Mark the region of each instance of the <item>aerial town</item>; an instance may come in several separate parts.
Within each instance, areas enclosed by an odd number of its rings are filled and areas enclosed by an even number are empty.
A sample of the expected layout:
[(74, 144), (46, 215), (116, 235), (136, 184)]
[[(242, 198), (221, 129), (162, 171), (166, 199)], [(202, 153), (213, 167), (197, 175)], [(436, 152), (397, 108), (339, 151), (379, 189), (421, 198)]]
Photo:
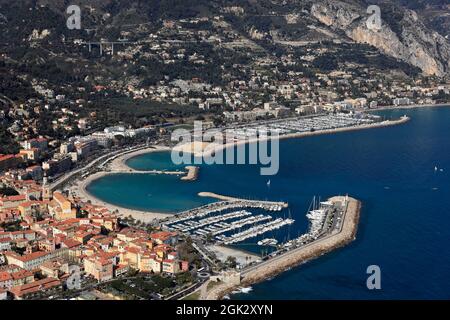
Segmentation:
[[(336, 244), (326, 244), (331, 236), (340, 237), (337, 242), (341, 245), (354, 239), (360, 205), (359, 201), (348, 197), (338, 197), (315, 203), (307, 217), (311, 225), (308, 232), (283, 243), (269, 237), (259, 241), (258, 246), (266, 245), (276, 249), (262, 257), (251, 255), (238, 259), (231, 254), (218, 257), (212, 247), (232, 244), (294, 224), (292, 217), (276, 217), (270, 213), (284, 211), (289, 203), (215, 197), (222, 201), (174, 214), (163, 219), (143, 220), (82, 198), (70, 188), (72, 184), (98, 171), (111, 171), (113, 159), (124, 154), (151, 148), (172, 148), (171, 133), (178, 128), (192, 129), (195, 121), (202, 121), (206, 128), (232, 131), (238, 140), (248, 140), (252, 132), (267, 127), (283, 135), (301, 136), (323, 131), (357, 127), (390, 125), (385, 118), (371, 113), (376, 110), (445, 105), (450, 101), (450, 76), (425, 73), (420, 67), (392, 57), (365, 43), (350, 40), (339, 32), (333, 34), (322, 24), (315, 24), (308, 20), (302, 40), (294, 41), (289, 26), (302, 24), (301, 14), (275, 14), (271, 12), (254, 15), (254, 25), (247, 25), (241, 30), (237, 26), (248, 12), (242, 6), (221, 6), (214, 14), (185, 17), (162, 16), (154, 24), (141, 19), (110, 32), (87, 28), (78, 34), (57, 33), (58, 27), (34, 30), (24, 38), (31, 52), (39, 55), (39, 49), (49, 50), (51, 59), (36, 63), (26, 58), (10, 33), (5, 33), (5, 50), (0, 50), (0, 219), (0, 300), (44, 299), (101, 300), (111, 299), (166, 300), (187, 297), (220, 298), (245, 277), (252, 283), (264, 269), (275, 272), (269, 263), (284, 254), (303, 256), (306, 249), (325, 243), (324, 252), (332, 250)], [(116, 23), (111, 14), (91, 7), (89, 15), (106, 25)], [(272, 23), (289, 31), (266, 30), (259, 18), (269, 16), (283, 21)], [(185, 167), (189, 172), (182, 180), (195, 180), (199, 169)], [(36, 16), (47, 15), (49, 10), (45, 5), (31, 9)], [(218, 294), (216, 281), (231, 284)], [(210, 290), (209, 294), (192, 293), (206, 284)], [(405, 115), (396, 124), (410, 120)], [(165, 174), (184, 174), (184, 172), (161, 172)], [(249, 208), (262, 211), (254, 214)]]

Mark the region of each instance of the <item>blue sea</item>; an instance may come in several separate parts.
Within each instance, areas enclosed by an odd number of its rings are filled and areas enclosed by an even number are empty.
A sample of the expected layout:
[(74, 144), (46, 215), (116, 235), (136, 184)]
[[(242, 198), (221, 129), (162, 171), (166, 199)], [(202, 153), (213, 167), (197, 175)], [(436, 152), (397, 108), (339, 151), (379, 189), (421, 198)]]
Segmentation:
[[(289, 213), (297, 222), (277, 238), (296, 235), (306, 232), (308, 225), (305, 215), (313, 196), (327, 197), (348, 194), (362, 201), (363, 205), (357, 239), (348, 246), (292, 269), (274, 278), (256, 285), (250, 293), (233, 295), (231, 299), (450, 299), (450, 108), (424, 108), (380, 112), (382, 116), (397, 118), (404, 114), (411, 116), (410, 122), (397, 126), (285, 140), (280, 141), (280, 171), (276, 176), (268, 177), (260, 176), (259, 165), (202, 165), (199, 178), (196, 182), (184, 182), (173, 176), (138, 175), (124, 174), (108, 176), (94, 181), (87, 190), (102, 200), (121, 206), (150, 211), (175, 212), (204, 204), (215, 200), (196, 196), (198, 192), (205, 191), (246, 198), (289, 201), (289, 212), (278, 213), (285, 216)], [(129, 159), (128, 164), (135, 169), (178, 169), (182, 167), (172, 164), (169, 152), (158, 152)], [(381, 270), (381, 290), (370, 290), (366, 288), (367, 268), (371, 265), (378, 265)]]

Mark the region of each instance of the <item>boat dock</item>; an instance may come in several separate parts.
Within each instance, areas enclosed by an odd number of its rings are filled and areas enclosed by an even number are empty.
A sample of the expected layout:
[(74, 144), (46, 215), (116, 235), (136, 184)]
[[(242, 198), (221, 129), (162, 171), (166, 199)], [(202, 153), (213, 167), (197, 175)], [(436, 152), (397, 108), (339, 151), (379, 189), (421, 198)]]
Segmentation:
[(205, 217), (215, 212), (220, 212), (231, 209), (237, 209), (252, 208), (261, 209), (267, 211), (276, 212), (288, 207), (288, 204), (285, 202), (263, 201), (259, 200), (250, 200), (234, 198), (229, 198), (234, 200), (221, 201), (212, 203), (199, 207), (181, 212), (173, 216), (174, 217), (163, 222), (163, 225), (171, 224), (195, 218)]
[[(230, 198), (234, 200), (221, 201), (213, 203), (197, 208), (182, 212), (166, 220), (161, 224), (166, 230), (182, 232), (190, 235), (194, 237), (204, 238), (211, 237), (217, 244), (230, 244), (240, 242), (244, 240), (293, 223), (293, 219), (284, 219), (280, 218), (274, 219), (270, 214), (254, 214), (247, 209), (257, 209), (273, 213), (280, 212), (289, 205), (287, 203), (281, 202), (249, 200)], [(234, 230), (239, 230), (239, 232), (232, 234)], [(241, 230), (246, 227), (244, 231)]]

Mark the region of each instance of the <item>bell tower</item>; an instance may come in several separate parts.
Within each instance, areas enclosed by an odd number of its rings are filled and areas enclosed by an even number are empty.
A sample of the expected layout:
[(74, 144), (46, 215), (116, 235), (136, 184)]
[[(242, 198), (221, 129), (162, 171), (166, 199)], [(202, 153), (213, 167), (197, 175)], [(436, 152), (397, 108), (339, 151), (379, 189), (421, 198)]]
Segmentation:
[(42, 199), (45, 200), (51, 200), (52, 198), (52, 194), (49, 184), (48, 186), (48, 182), (47, 171), (44, 171), (43, 183), (42, 188)]

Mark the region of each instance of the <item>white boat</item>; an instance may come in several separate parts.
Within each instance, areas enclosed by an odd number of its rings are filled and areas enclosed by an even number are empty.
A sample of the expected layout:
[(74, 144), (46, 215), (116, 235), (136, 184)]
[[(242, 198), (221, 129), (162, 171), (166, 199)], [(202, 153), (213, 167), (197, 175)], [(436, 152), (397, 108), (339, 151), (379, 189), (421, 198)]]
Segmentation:
[(266, 245), (275, 245), (279, 242), (275, 239), (271, 238), (268, 238), (261, 240), (256, 243), (261, 246)]

